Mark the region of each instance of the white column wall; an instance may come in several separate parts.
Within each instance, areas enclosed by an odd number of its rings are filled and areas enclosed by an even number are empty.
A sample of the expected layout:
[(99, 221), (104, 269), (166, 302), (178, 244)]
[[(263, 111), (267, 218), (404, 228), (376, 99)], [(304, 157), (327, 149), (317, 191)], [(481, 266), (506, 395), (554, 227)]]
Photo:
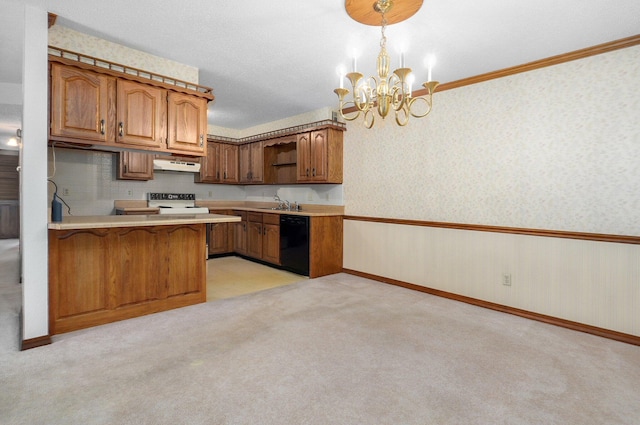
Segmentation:
[(26, 340), (48, 335), (48, 263), (47, 224), (48, 220), (47, 193), (47, 101), (48, 84), (47, 57), (48, 16), (47, 12), (30, 6), (25, 6), (25, 30), (23, 66), (23, 130), (22, 135), (20, 187), (21, 205), (21, 238), (23, 301), (22, 337)]

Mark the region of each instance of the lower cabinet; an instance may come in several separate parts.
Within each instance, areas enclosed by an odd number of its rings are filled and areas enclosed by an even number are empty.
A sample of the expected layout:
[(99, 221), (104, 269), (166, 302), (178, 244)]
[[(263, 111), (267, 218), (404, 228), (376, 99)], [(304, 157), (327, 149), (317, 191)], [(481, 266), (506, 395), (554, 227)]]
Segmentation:
[(229, 225), (233, 226), (234, 223), (212, 223), (208, 225), (208, 255), (224, 254), (232, 251), (229, 242)]
[(242, 221), (232, 223), (233, 229), (233, 251), (241, 255), (247, 255), (247, 213), (244, 211), (234, 211), (232, 215), (240, 216)]
[[(281, 250), (280, 214), (234, 210), (232, 211), (219, 211), (223, 214), (241, 216), (241, 221), (230, 223), (209, 224), (208, 255), (234, 253), (278, 266), (282, 266), (280, 254)], [(315, 216), (310, 218), (309, 235), (309, 277), (313, 278), (341, 272), (343, 260), (342, 248), (343, 232), (343, 216)]]
[(254, 258), (278, 265), (280, 264), (280, 233), (279, 214), (247, 213), (247, 255)]
[(280, 264), (280, 226), (279, 222), (280, 218), (279, 215), (273, 214), (263, 214), (263, 239), (262, 243), (263, 247), (262, 254), (262, 260), (275, 264)]
[(206, 265), (205, 260), (206, 224), (191, 225), (157, 226), (49, 231), (49, 333), (53, 335), (206, 301)]

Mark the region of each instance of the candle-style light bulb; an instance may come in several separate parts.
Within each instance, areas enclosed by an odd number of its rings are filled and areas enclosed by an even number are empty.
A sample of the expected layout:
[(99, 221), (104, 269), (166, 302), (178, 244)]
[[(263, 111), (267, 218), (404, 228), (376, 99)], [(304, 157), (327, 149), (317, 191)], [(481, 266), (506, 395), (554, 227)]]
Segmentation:
[(425, 59), (425, 63), (428, 69), (428, 81), (432, 81), (432, 71), (434, 66), (436, 62), (436, 59), (434, 55), (430, 55)]

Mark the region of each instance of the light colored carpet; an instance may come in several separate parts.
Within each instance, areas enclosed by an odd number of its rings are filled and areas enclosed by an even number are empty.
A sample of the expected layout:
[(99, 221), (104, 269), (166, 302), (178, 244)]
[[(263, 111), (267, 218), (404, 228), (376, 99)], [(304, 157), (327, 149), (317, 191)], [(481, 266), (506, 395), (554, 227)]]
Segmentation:
[(8, 424), (438, 424), (640, 424), (640, 347), (592, 336), (461, 303), (344, 274), (337, 274), (224, 300), (215, 301), (57, 336), (52, 345), (21, 352), (3, 346), (0, 350), (0, 423)]

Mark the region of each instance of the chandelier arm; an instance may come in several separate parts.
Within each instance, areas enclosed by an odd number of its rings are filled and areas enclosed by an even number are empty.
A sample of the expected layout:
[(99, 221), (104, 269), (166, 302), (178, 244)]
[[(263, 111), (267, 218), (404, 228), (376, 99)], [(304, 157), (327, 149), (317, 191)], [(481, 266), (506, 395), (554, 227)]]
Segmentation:
[[(411, 99), (408, 104), (408, 109), (410, 113), (410, 115), (416, 118), (421, 118), (426, 116), (431, 112), (433, 104), (432, 95), (428, 95), (428, 98), (423, 97), (419, 97)], [(427, 109), (424, 113), (418, 114), (420, 113), (415, 113), (412, 109), (413, 105), (419, 100), (425, 102), (427, 105)]]
[(361, 111), (360, 110), (352, 111), (353, 115), (348, 115), (349, 113), (345, 114), (343, 109), (347, 109), (351, 107), (347, 106), (353, 102), (348, 102), (341, 105), (338, 109), (338, 111), (341, 117), (347, 121), (353, 121), (359, 117), (361, 113)]
[[(371, 129), (373, 127), (375, 120), (375, 116), (373, 113), (372, 109), (370, 109), (366, 111), (364, 115), (364, 124), (367, 129)], [(369, 123), (368, 121), (368, 117), (370, 117), (371, 121)]]
[[(410, 110), (409, 105), (405, 103), (404, 107), (399, 110), (398, 109), (395, 113), (395, 117), (396, 123), (400, 126), (406, 126), (408, 123), (410, 115)], [(404, 116), (404, 119), (401, 119), (401, 116)]]

